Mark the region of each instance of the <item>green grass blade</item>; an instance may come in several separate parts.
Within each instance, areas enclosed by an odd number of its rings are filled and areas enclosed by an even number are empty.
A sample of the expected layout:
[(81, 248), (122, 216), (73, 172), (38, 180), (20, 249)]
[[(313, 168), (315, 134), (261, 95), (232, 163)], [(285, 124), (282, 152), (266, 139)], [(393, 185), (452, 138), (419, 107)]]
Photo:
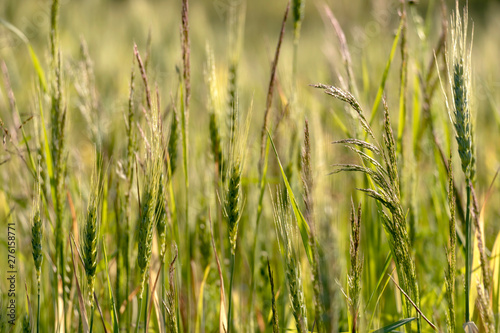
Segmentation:
[(204, 287), (210, 271), (210, 265), (208, 265), (205, 270), (202, 282), (201, 282), (198, 299), (197, 309), (197, 313), (195, 327), (195, 333), (199, 333), (200, 332), (202, 313), (203, 315), (203, 303)]
[(300, 232), (305, 251), (310, 264), (312, 265), (313, 260), (312, 251), (309, 244), (309, 238), (310, 230), (308, 225), (303, 215), (298, 206), (291, 187), (289, 183), (280, 160), (278, 154), (277, 150), (270, 134), (268, 130), (268, 135), (279, 165), (281, 172), (287, 191)]
[(381, 101), (386, 82), (391, 65), (393, 58), (394, 58), (397, 47), (404, 23), (404, 19), (401, 19), (399, 25), (398, 30), (394, 39), (389, 57), (385, 67), (381, 82), (377, 93), (375, 101), (372, 108), (369, 124), (372, 125), (377, 111)]
[(42, 96), (39, 96), (38, 101), (39, 101), (39, 105), (40, 117), (42, 126), (43, 134), (43, 145), (45, 154), (45, 158), (48, 175), (49, 175), (51, 192), (52, 201), (55, 205), (56, 200), (55, 195), (56, 191), (55, 186), (54, 175), (54, 171), (52, 159), (52, 155), (50, 150), (46, 127), (43, 110), (42, 100)]
[(44, 92), (47, 92), (47, 85), (45, 77), (44, 72), (36, 55), (30, 44), (28, 39), (21, 30), (16, 27), (10, 23), (1, 18), (0, 19), (0, 24), (4, 25), (5, 27), (16, 35), (24, 42), (28, 49), (33, 65), (38, 76), (39, 81), (42, 87)]
[(33, 65), (38, 77), (41, 87), (43, 88), (43, 92), (47, 92), (47, 90), (48, 90), (44, 72), (43, 69), (40, 64), (39, 60), (30, 44), (27, 45)]
[(386, 333), (391, 332), (397, 328), (407, 324), (417, 319), (416, 317), (410, 317), (412, 318), (407, 318), (403, 319), (384, 327), (374, 331), (371, 332), (373, 333)]
[(116, 309), (115, 301), (113, 296), (111, 283), (110, 281), (108, 267), (108, 263), (106, 251), (105, 240), (103, 236), (102, 244), (103, 248), (103, 252), (106, 270), (106, 276), (108, 288), (109, 297), (109, 301), (111, 306), (111, 310), (110, 312), (111, 316), (111, 320), (113, 324), (113, 332), (115, 333), (119, 333), (118, 315)]
[(390, 251), (385, 262), (384, 267), (381, 274), (376, 286), (374, 290), (366, 304), (365, 308), (365, 312), (366, 311), (375, 293), (379, 288), (384, 278), (392, 260), (392, 254)]

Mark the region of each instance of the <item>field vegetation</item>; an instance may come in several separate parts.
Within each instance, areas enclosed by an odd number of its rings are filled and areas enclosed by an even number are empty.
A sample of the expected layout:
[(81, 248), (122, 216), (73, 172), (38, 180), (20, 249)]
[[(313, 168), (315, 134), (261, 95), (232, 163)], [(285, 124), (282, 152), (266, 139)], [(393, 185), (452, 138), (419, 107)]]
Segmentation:
[(105, 0), (71, 1), (67, 0), (9, 1), (0, 2), (0, 226), (0, 332), (417, 332), (500, 332), (500, 125), (500, 36), (499, 1), (449, 1), (203, 0)]

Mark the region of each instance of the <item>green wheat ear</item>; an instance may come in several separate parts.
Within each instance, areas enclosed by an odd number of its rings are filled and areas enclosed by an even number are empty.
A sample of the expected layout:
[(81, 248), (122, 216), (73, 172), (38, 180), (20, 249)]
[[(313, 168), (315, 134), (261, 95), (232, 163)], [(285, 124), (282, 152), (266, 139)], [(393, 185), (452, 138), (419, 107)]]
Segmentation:
[(155, 212), (157, 219), (157, 226), (158, 240), (160, 247), (160, 257), (163, 262), (164, 258), (166, 249), (166, 240), (167, 222), (166, 205), (166, 201), (165, 178), (162, 173), (160, 173), (159, 188), (156, 201), (156, 205)]
[(292, 243), (293, 232), (291, 210), (289, 203), (282, 203), (282, 196), (279, 192), (277, 195), (277, 202), (273, 203), (274, 209), (274, 219), (282, 256), (285, 263), (285, 273), (289, 291), (289, 295), (291, 306), (297, 329), (301, 333), (308, 332), (307, 316), (307, 312), (302, 285), (301, 269), (300, 264), (300, 259)]
[(294, 25), (294, 29), (295, 39), (299, 38), (300, 34), (301, 25), (304, 17), (305, 4), (305, 0), (293, 0), (293, 13)]
[(40, 283), (41, 267), (43, 259), (42, 244), (43, 233), (42, 226), (42, 222), (40, 212), (41, 187), (40, 182), (40, 174), (38, 171), (38, 175), (36, 185), (36, 192), (33, 205), (32, 231), (32, 253), (35, 265), (36, 272), (37, 278), (38, 283)]
[(471, 179), (471, 175), (476, 173), (470, 169), (473, 168), (472, 130), (470, 106), (471, 88), (471, 58), (472, 40), (468, 43), (468, 11), (466, 6), (464, 9), (463, 18), (460, 13), (457, 0), (455, 14), (452, 18), (451, 29), (452, 44), (451, 57), (451, 66), (449, 78), (453, 102), (449, 111), (454, 127), (462, 169), (468, 181)]
[(452, 44), (451, 57), (451, 67), (449, 71), (449, 80), (453, 102), (451, 107), (447, 104), (448, 111), (454, 127), (462, 169), (465, 176), (467, 193), (466, 216), (465, 224), (466, 234), (466, 263), (465, 286), (465, 322), (471, 321), (471, 311), (469, 301), (471, 282), (473, 254), (473, 240), (474, 230), (471, 218), (471, 200), (472, 180), (475, 174), (475, 168), (473, 154), (471, 115), (470, 108), (471, 86), (471, 57), (472, 41), (468, 43), (468, 8), (464, 6), (463, 17), (460, 14), (459, 6), (457, 0), (455, 15), (452, 16), (451, 29)]
[(231, 171), (229, 175), (229, 181), (227, 189), (226, 199), (225, 204), (225, 209), (227, 216), (228, 225), (229, 231), (229, 235), (231, 247), (231, 252), (234, 254), (236, 246), (237, 234), (238, 230), (238, 226), (241, 215), (240, 205), (241, 199), (241, 191), (240, 187), (241, 179), (241, 173), (240, 162), (238, 158), (233, 164)]
[(171, 121), (169, 141), (168, 142), (168, 148), (167, 148), (170, 166), (170, 172), (172, 176), (176, 170), (177, 164), (178, 154), (179, 132), (179, 117), (177, 109), (174, 107)]
[(29, 314), (25, 314), (23, 318), (22, 325), (22, 332), (24, 333), (28, 333), (32, 332), (31, 327)]
[(156, 117), (156, 113), (152, 111), (153, 117), (153, 124), (151, 130), (151, 140), (152, 146), (146, 169), (145, 187), (141, 201), (141, 205), (138, 229), (138, 252), (137, 261), (141, 276), (141, 287), (138, 298), (142, 299), (145, 284), (147, 280), (150, 261), (152, 253), (153, 237), (153, 231), (158, 222), (159, 214), (163, 211), (157, 209), (157, 202), (161, 196), (160, 192), (162, 184), (162, 157), (164, 153), (160, 145), (159, 121)]
[(84, 223), (82, 237), (82, 255), (88, 287), (89, 303), (92, 304), (97, 264), (97, 241), (99, 224), (98, 223), (98, 214), (100, 179), (100, 165), (96, 161), (96, 166), (93, 173), (92, 178), (91, 190), (89, 196), (87, 211)]

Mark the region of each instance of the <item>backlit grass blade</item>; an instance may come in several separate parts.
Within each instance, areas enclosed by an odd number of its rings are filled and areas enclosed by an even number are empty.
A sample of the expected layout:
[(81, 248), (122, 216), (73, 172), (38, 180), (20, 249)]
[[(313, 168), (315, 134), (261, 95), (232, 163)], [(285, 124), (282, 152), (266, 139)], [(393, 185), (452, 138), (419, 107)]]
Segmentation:
[(16, 27), (10, 23), (1, 18), (0, 19), (0, 24), (4, 25), (6, 28), (18, 36), (26, 45), (30, 54), (31, 59), (35, 70), (37, 74), (40, 84), (42, 87), (44, 92), (47, 92), (47, 85), (45, 77), (44, 72), (36, 55), (28, 39), (21, 30)]
[(200, 331), (201, 324), (201, 320), (203, 316), (203, 303), (204, 287), (210, 271), (210, 265), (208, 265), (205, 270), (202, 282), (201, 281), (200, 290), (198, 296), (197, 313), (195, 327), (195, 333), (199, 333)]
[(49, 174), (51, 193), (52, 201), (55, 205), (56, 200), (55, 196), (56, 188), (55, 190), (54, 171), (52, 159), (52, 155), (50, 150), (46, 127), (43, 110), (42, 97), (40, 93), (38, 99), (39, 104), (39, 108), (41, 121), (43, 133), (43, 144), (45, 156), (47, 170), (48, 176)]
[(391, 332), (397, 328), (405, 325), (417, 319), (416, 317), (410, 317), (412, 318), (407, 318), (403, 319), (384, 327), (374, 331), (371, 332), (373, 333), (386, 333)]
[(393, 58), (394, 58), (397, 47), (404, 23), (404, 19), (402, 18), (399, 25), (398, 30), (394, 39), (389, 57), (384, 70), (381, 82), (379, 86), (375, 101), (372, 108), (369, 124), (372, 125), (377, 111), (381, 102), (386, 82)]
[(313, 260), (312, 251), (309, 245), (309, 238), (310, 230), (308, 225), (303, 215), (298, 206), (291, 187), (289, 183), (286, 175), (278, 155), (278, 153), (269, 131), (268, 130), (268, 135), (279, 165), (281, 172), (287, 191), (300, 232), (305, 251), (310, 264), (312, 264)]

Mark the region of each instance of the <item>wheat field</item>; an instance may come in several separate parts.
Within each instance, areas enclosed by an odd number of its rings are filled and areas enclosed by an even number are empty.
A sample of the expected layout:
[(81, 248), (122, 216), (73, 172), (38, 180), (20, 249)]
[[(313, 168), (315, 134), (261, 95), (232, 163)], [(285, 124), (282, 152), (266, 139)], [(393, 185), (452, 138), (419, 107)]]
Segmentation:
[(347, 1), (311, 0), (248, 1), (242, 0), (87, 0), (7, 0), (0, 2), (0, 226), (0, 332), (432, 332), (500, 332), (500, 138), (500, 73), (497, 60), (500, 55), (500, 3), (496, 0)]

